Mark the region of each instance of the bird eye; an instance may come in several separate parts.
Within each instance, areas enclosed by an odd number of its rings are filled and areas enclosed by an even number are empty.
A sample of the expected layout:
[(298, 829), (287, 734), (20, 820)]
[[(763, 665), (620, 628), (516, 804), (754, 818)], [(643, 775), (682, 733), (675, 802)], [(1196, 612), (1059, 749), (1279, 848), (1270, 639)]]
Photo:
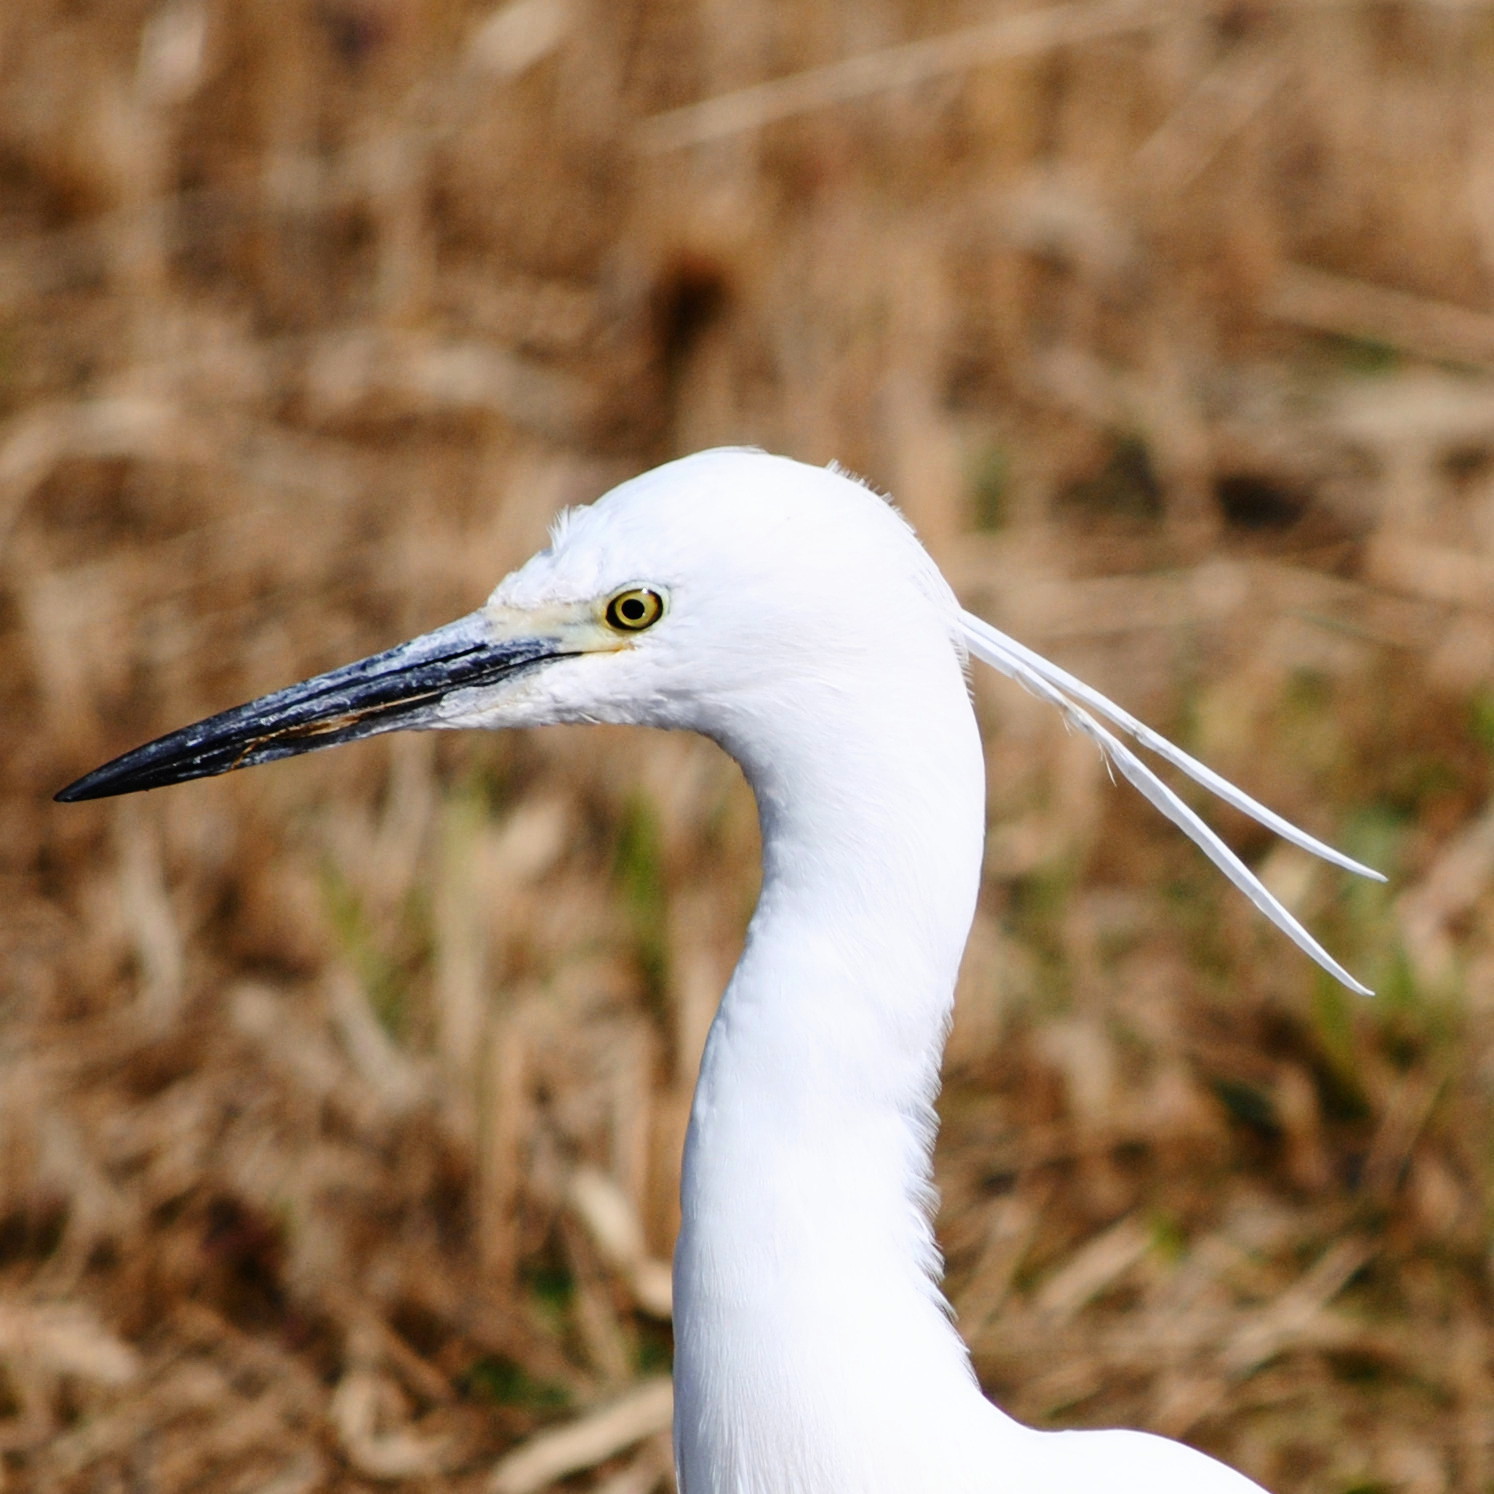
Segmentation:
[(663, 614), (665, 606), (664, 599), (659, 593), (649, 588), (636, 587), (620, 591), (608, 601), (604, 613), (605, 621), (614, 629), (625, 632), (640, 632), (653, 625)]

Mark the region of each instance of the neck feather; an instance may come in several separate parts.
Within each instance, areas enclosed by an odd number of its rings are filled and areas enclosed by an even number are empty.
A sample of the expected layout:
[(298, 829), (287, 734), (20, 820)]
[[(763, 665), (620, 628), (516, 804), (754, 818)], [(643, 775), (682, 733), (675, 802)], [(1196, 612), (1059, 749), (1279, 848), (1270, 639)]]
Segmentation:
[[(903, 686), (816, 699), (808, 711), (781, 702), (741, 733), (720, 733), (756, 791), (763, 828), (764, 886), (742, 955), (707, 1042), (686, 1151), (682, 1230), (676, 1257), (677, 1445), (686, 1494), (744, 1494), (748, 1490), (867, 1491), (928, 1486), (930, 1438), (952, 1418), (997, 1417), (980, 1395), (936, 1284), (940, 1262), (930, 1226), (930, 1163), (939, 1063), (979, 877), (984, 809), (981, 745), (953, 650), (945, 668), (920, 671)], [(762, 1468), (787, 1470), (764, 1482)]]

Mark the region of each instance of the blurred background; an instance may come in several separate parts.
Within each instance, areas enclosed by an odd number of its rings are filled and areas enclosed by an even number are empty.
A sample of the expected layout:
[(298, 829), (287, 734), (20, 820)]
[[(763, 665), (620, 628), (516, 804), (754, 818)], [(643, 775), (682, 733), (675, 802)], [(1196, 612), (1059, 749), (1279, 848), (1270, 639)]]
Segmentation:
[(723, 441), (846, 463), (898, 498), (969, 605), (1099, 687), (1281, 811), (1389, 873), (1387, 888), (1353, 883), (1223, 811), (1213, 820), (1378, 997), (1348, 996), (1290, 947), (1044, 707), (985, 671), (974, 682), (990, 755), (990, 856), (948, 1057), (938, 1167), (950, 1293), (989, 1393), (1040, 1426), (1130, 1424), (1188, 1438), (1284, 1494), (1494, 1489), (1491, 1209), (1494, 1055), (1494, 11), (1471, 0), (441, 0), (5, 0), (0, 35), (0, 1489), (34, 1491), (609, 1491), (667, 1489), (668, 1290), (678, 1159), (698, 1052), (756, 891), (755, 815), (737, 770), (704, 742), (597, 728), (498, 738), (397, 737), (143, 798), (59, 808), (56, 787), (147, 737), (460, 615), (542, 540), (552, 513), (667, 457)]

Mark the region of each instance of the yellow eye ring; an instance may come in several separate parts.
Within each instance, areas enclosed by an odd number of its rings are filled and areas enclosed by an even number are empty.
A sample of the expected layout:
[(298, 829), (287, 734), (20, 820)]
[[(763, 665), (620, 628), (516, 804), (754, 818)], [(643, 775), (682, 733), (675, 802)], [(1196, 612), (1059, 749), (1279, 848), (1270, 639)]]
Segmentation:
[(665, 602), (660, 592), (644, 587), (632, 587), (619, 592), (607, 602), (604, 614), (605, 622), (615, 630), (623, 632), (640, 632), (652, 626), (664, 614)]

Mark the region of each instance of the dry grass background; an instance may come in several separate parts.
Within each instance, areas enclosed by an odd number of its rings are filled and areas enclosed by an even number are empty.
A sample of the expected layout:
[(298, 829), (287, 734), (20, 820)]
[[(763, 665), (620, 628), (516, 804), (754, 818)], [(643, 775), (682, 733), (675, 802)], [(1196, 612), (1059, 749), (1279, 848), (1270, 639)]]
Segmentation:
[(1229, 818), (1224, 828), (1380, 997), (1365, 1004), (1329, 985), (1032, 700), (979, 680), (992, 772), (989, 870), (950, 1049), (939, 1165), (951, 1291), (990, 1393), (1039, 1424), (1139, 1424), (1192, 1439), (1285, 1494), (1494, 1489), (1490, 1212), (1494, 1157), (1494, 809), (1494, 12), (1430, 0), (1080, 0), (1030, 12), (1003, 0), (165, 0), (5, 0), (0, 47), (0, 1488), (33, 1491), (493, 1490), (565, 1487), (643, 1494), (669, 1480), (660, 1425), (677, 1158), (697, 1053), (755, 890), (754, 818), (736, 771), (702, 742), (594, 731), (487, 740), (394, 739), (131, 801), (63, 809), (47, 800), (61, 782), (145, 737), (458, 615), (541, 540), (550, 513), (668, 455), (726, 440), (847, 462), (899, 497), (971, 604), (1113, 694), (1272, 804), (1390, 872), (1389, 889), (1350, 885)]

